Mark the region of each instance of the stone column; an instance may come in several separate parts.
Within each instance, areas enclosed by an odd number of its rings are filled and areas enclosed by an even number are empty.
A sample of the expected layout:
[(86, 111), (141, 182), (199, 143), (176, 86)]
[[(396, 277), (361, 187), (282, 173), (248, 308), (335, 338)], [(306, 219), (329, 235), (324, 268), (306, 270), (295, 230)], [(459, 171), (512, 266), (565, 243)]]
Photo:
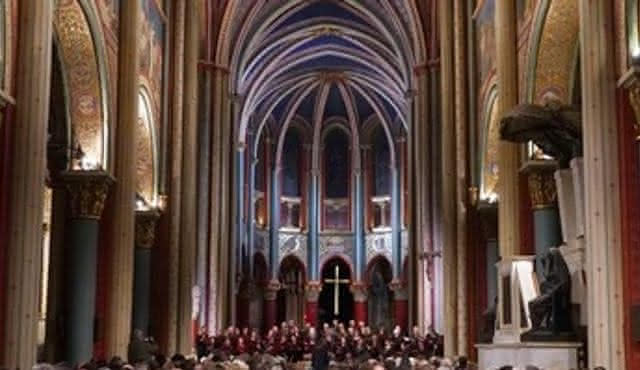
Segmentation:
[(350, 288), (354, 298), (354, 320), (359, 323), (359, 322), (368, 323), (368, 296), (367, 287), (365, 283), (360, 281), (352, 284)]
[(171, 130), (171, 166), (169, 180), (169, 186), (170, 192), (168, 200), (169, 234), (168, 257), (167, 316), (167, 334), (166, 349), (169, 353), (177, 351), (177, 325), (179, 294), (179, 272), (181, 199), (182, 195), (181, 184), (182, 162), (182, 143), (183, 129), (182, 125), (183, 91), (184, 34), (185, 12), (185, 0), (175, 0), (174, 11), (173, 53), (171, 61), (173, 66), (173, 80)]
[(402, 273), (402, 253), (400, 211), (400, 170), (399, 168), (400, 164), (396, 162), (391, 168), (391, 173), (392, 181), (391, 185), (392, 189), (391, 202), (391, 218), (392, 240), (392, 261), (393, 279), (399, 279)]
[(440, 15), (441, 83), (441, 151), (440, 155), (441, 161), (441, 194), (440, 198), (441, 210), (440, 232), (442, 249), (443, 263), (444, 329), (444, 346), (445, 356), (454, 356), (458, 354), (457, 347), (457, 278), (456, 209), (456, 185), (455, 180), (457, 176), (456, 168), (455, 133), (455, 117), (453, 109), (455, 102), (454, 87), (453, 18), (453, 1), (447, 0), (440, 0), (438, 11)]
[(265, 289), (264, 316), (265, 331), (269, 329), (275, 325), (277, 325), (277, 294), (281, 287), (278, 280), (271, 280), (268, 284)]
[(244, 211), (245, 205), (244, 201), (245, 179), (245, 156), (246, 144), (241, 144), (236, 148), (235, 155), (235, 184), (233, 193), (235, 194), (235, 210), (235, 228), (237, 235), (235, 235), (235, 240), (236, 262), (237, 271), (240, 275), (244, 274), (247, 261), (247, 248), (244, 237), (246, 229), (244, 226)]
[(6, 306), (5, 310), (3, 366), (13, 369), (30, 369), (36, 361), (37, 323), (41, 277), (42, 227), (46, 164), (46, 142), (49, 107), (52, 31), (52, 14), (54, 5), (52, 1), (27, 0), (20, 3), (18, 62), (16, 89), (17, 93), (16, 117), (13, 127), (13, 142), (9, 201), (6, 260)]
[(133, 311), (133, 324), (131, 328), (141, 330), (146, 335), (150, 335), (150, 309), (152, 278), (152, 252), (155, 241), (156, 225), (161, 213), (156, 209), (145, 211), (137, 211), (135, 221), (135, 245), (134, 268)]
[[(499, 200), (499, 239), (500, 256), (505, 257), (517, 254), (521, 246), (520, 236), (519, 187), (519, 144), (501, 141), (498, 148), (499, 158), (498, 167), (500, 172), (498, 188)], [(518, 101), (517, 47), (516, 43), (517, 33), (516, 25), (517, 19), (514, 0), (496, 0), (495, 11), (496, 54), (497, 53), (496, 65), (498, 85), (498, 117), (502, 117), (517, 105)]]
[(197, 229), (196, 225), (197, 215), (197, 151), (198, 133), (197, 129), (198, 75), (199, 22), (192, 21), (199, 18), (198, 2), (188, 1), (186, 7), (185, 14), (184, 65), (183, 138), (181, 199), (180, 254), (179, 294), (177, 346), (179, 353), (191, 353), (194, 341), (192, 331), (194, 323), (192, 297), (195, 280)]
[(278, 279), (279, 256), (279, 238), (280, 216), (280, 178), (281, 168), (275, 163), (271, 180), (272, 180), (271, 191), (271, 204), (270, 208), (271, 212), (270, 219), (270, 273), (270, 277), (273, 281)]
[(306, 286), (305, 289), (306, 304), (305, 305), (305, 313), (308, 323), (315, 327), (318, 325), (318, 300), (320, 293), (322, 289), (322, 283), (319, 281), (309, 281)]
[(468, 131), (468, 107), (469, 101), (468, 97), (467, 64), (467, 31), (466, 27), (467, 19), (467, 11), (465, 5), (469, 2), (462, 0), (456, 0), (454, 4), (454, 44), (455, 66), (455, 112), (456, 150), (456, 228), (457, 270), (457, 323), (458, 355), (468, 355), (467, 278), (467, 207), (469, 194), (468, 189), (468, 170), (467, 159), (468, 153), (467, 142), (469, 138)]
[(601, 366), (607, 369), (625, 369), (625, 350), (623, 332), (622, 256), (620, 214), (619, 132), (616, 114), (615, 53), (613, 7), (611, 3), (595, 0), (579, 1), (582, 86), (582, 120), (584, 154), (583, 158), (584, 168), (585, 222), (588, 325), (589, 368)]
[(255, 179), (256, 181), (255, 173), (258, 160), (253, 151), (251, 149), (248, 188), (247, 194), (248, 202), (248, 207), (247, 211), (246, 224), (248, 264), (248, 274), (251, 280), (255, 279), (253, 270), (254, 266), (255, 222)]
[(134, 253), (134, 215), (136, 184), (136, 127), (138, 116), (139, 66), (136, 62), (139, 58), (139, 22), (141, 15), (140, 2), (122, 2), (120, 13), (119, 57), (118, 78), (118, 110), (115, 154), (115, 178), (114, 195), (110, 205), (113, 209), (110, 232), (112, 236), (109, 248), (111, 254), (110, 265), (108, 269), (107, 286), (108, 297), (105, 327), (106, 331), (105, 339), (107, 359), (115, 355), (125, 359), (131, 335), (132, 302)]
[(540, 279), (542, 278), (542, 267), (541, 260), (550, 248), (559, 246), (562, 242), (562, 235), (560, 227), (560, 220), (557, 203), (557, 194), (553, 168), (536, 168), (530, 170), (528, 174), (528, 186), (533, 214), (534, 228), (534, 241), (536, 256), (536, 271)]
[(319, 280), (319, 247), (318, 240), (319, 220), (318, 215), (319, 183), (320, 170), (314, 167), (310, 172), (309, 209), (308, 227), (309, 259), (309, 264), (310, 280)]
[(68, 231), (69, 238), (65, 254), (66, 278), (65, 299), (69, 302), (65, 326), (65, 360), (72, 364), (76, 364), (91, 360), (93, 353), (95, 308), (96, 303), (97, 261), (100, 220), (109, 188), (114, 180), (103, 171), (89, 171), (85, 172), (75, 171), (63, 173), (61, 177), (69, 192), (71, 215)]
[(390, 285), (390, 289), (394, 292), (393, 298), (394, 310), (394, 321), (395, 325), (397, 325), (406, 333), (408, 329), (408, 293), (406, 287), (402, 282), (398, 281), (392, 281)]
[(366, 262), (366, 254), (364, 222), (364, 180), (361, 168), (357, 168), (354, 172), (355, 196), (355, 254), (354, 262), (355, 266), (355, 277), (357, 281), (361, 281), (363, 278), (363, 272)]

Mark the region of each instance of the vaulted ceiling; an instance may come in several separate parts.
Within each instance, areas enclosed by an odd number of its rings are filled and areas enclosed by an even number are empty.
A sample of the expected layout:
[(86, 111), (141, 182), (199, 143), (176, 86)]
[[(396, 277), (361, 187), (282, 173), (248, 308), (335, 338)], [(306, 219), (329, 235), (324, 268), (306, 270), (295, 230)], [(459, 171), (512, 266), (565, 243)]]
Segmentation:
[(247, 130), (260, 133), (267, 124), (273, 132), (286, 129), (294, 119), (305, 121), (316, 130), (322, 123), (335, 118), (343, 119), (353, 131), (359, 131), (362, 124), (374, 117), (382, 124), (389, 137), (405, 132), (410, 123), (412, 79), (414, 66), (424, 60), (424, 37), (414, 2), (406, 0), (296, 0), (285, 1), (266, 0), (262, 1), (240, 1), (229, 20), (227, 37), (233, 90), (243, 101), (240, 117), (240, 141), (244, 141)]

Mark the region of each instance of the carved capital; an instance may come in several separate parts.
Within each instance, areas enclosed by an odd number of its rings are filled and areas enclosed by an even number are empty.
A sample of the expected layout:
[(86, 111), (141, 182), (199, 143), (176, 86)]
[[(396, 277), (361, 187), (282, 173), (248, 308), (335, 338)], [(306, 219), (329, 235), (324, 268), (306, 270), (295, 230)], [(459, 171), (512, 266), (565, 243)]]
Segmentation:
[(150, 210), (146, 210), (136, 211), (135, 224), (135, 246), (141, 248), (152, 248), (155, 241), (156, 227), (157, 221), (160, 216), (160, 212), (154, 208)]
[(350, 289), (356, 302), (366, 302), (368, 297), (368, 290), (366, 285), (364, 282), (358, 281), (360, 282), (354, 282), (350, 287)]
[(69, 192), (70, 196), (71, 216), (76, 219), (93, 219), (98, 220), (101, 218), (109, 188), (114, 182), (113, 178), (105, 172), (100, 170), (92, 171), (77, 171), (66, 171), (61, 174), (60, 179)]
[(319, 281), (309, 281), (306, 285), (305, 289), (306, 299), (309, 302), (317, 302), (319, 298), (320, 293), (322, 289), (322, 283)]
[(557, 201), (557, 191), (553, 172), (549, 171), (533, 171), (528, 174), (528, 184), (532, 207), (533, 209), (537, 209), (553, 207)]
[(406, 300), (408, 299), (408, 295), (407, 290), (405, 285), (402, 281), (398, 279), (393, 279), (389, 285), (390, 290), (393, 291), (394, 295), (394, 300)]
[(279, 281), (277, 280), (273, 280), (269, 281), (265, 289), (265, 300), (272, 300), (270, 301), (276, 300), (278, 291), (281, 289), (281, 285)]

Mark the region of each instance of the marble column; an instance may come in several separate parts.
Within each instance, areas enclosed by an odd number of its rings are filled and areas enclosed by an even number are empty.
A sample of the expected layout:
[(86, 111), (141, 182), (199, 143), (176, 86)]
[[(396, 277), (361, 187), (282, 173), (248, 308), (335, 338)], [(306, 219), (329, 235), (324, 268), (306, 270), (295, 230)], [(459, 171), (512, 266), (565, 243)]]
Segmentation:
[(469, 193), (468, 164), (467, 164), (469, 132), (468, 127), (468, 108), (469, 100), (468, 96), (467, 65), (467, 12), (465, 4), (469, 2), (462, 0), (456, 0), (454, 4), (454, 44), (455, 66), (455, 107), (456, 155), (456, 228), (457, 270), (457, 325), (458, 355), (468, 355), (468, 347), (467, 264), (467, 208)]
[[(500, 256), (505, 257), (518, 254), (521, 246), (520, 234), (519, 189), (519, 144), (501, 141), (498, 147), (498, 166), (500, 173), (498, 186), (499, 206), (499, 239)], [(496, 61), (498, 101), (498, 117), (503, 117), (518, 104), (517, 47), (516, 43), (517, 33), (516, 23), (517, 17), (514, 0), (497, 0), (495, 7)]]
[(533, 215), (534, 227), (534, 243), (536, 255), (536, 271), (539, 278), (542, 279), (542, 259), (551, 247), (558, 247), (562, 242), (562, 235), (560, 227), (560, 220), (557, 203), (557, 194), (553, 168), (541, 168), (539, 169), (531, 169), (528, 175), (528, 185)]
[(184, 50), (184, 76), (183, 129), (181, 202), (179, 295), (177, 345), (178, 353), (190, 353), (194, 343), (192, 332), (197, 317), (193, 317), (193, 290), (195, 286), (195, 274), (197, 250), (197, 184), (196, 179), (198, 175), (197, 158), (198, 127), (197, 123), (198, 103), (198, 88), (199, 22), (191, 21), (199, 18), (199, 2), (188, 1), (185, 10), (185, 27)]
[(438, 10), (440, 17), (440, 49), (441, 83), (440, 93), (441, 113), (440, 156), (441, 160), (440, 183), (441, 194), (440, 199), (440, 242), (442, 246), (444, 313), (444, 356), (454, 356), (458, 354), (457, 345), (457, 287), (456, 196), (456, 160), (455, 116), (453, 108), (455, 103), (454, 83), (453, 16), (453, 1), (445, 0), (440, 0)]
[[(182, 141), (183, 131), (182, 121), (183, 97), (184, 28), (185, 18), (185, 0), (175, 0), (173, 16), (174, 21), (173, 32), (173, 51), (171, 62), (173, 66), (172, 87), (171, 145), (168, 208), (169, 226), (167, 294), (167, 314), (166, 321), (167, 333), (165, 350), (170, 353), (175, 352), (177, 348), (177, 325), (179, 294), (179, 271), (181, 208)], [(212, 197), (216, 194), (212, 192)]]
[(319, 280), (319, 246), (318, 242), (319, 222), (318, 212), (319, 184), (320, 171), (316, 168), (312, 168), (310, 172), (309, 208), (308, 229), (308, 241), (309, 247), (308, 254), (309, 276), (310, 280)]
[(96, 302), (98, 238), (100, 224), (100, 220), (109, 188), (113, 183), (113, 179), (104, 172), (100, 171), (70, 171), (62, 174), (61, 178), (69, 192), (71, 218), (69, 223), (67, 247), (65, 253), (66, 299), (69, 303), (65, 325), (65, 360), (72, 364), (77, 364), (90, 360), (93, 355), (95, 310)]
[(152, 253), (155, 241), (156, 229), (156, 224), (160, 216), (160, 212), (154, 209), (153, 210), (141, 211), (136, 211), (135, 228), (134, 276), (133, 303), (133, 321), (132, 328), (135, 330), (140, 330), (146, 335), (150, 335), (150, 309), (152, 278), (153, 269), (152, 264)]
[(109, 250), (111, 254), (108, 271), (107, 284), (107, 301), (105, 345), (107, 359), (115, 355), (126, 359), (128, 346), (131, 336), (132, 300), (134, 256), (135, 223), (134, 216), (136, 185), (136, 126), (138, 118), (139, 64), (131, 62), (139, 60), (139, 23), (141, 16), (141, 7), (139, 2), (122, 2), (120, 11), (118, 77), (118, 110), (116, 138), (114, 175), (117, 181), (114, 187), (114, 194), (110, 205), (113, 209), (109, 231), (111, 235)]
[(271, 195), (270, 199), (271, 203), (270, 208), (270, 248), (269, 246), (270, 254), (270, 277), (273, 281), (278, 279), (279, 258), (279, 239), (280, 217), (280, 184), (281, 168), (276, 164), (273, 170), (271, 179), (272, 183), (271, 188)]
[(281, 286), (278, 280), (271, 280), (268, 284), (265, 289), (264, 306), (263, 310), (264, 314), (264, 318), (265, 330), (269, 329), (275, 325), (277, 325), (277, 294), (281, 287)]
[(402, 282), (398, 281), (391, 281), (390, 288), (393, 293), (394, 324), (398, 326), (402, 329), (404, 333), (407, 333), (408, 327), (408, 295), (407, 288)]
[(585, 214), (586, 264), (587, 286), (589, 368), (601, 366), (607, 369), (625, 369), (625, 360), (623, 330), (622, 258), (620, 214), (619, 134), (616, 112), (616, 83), (614, 67), (616, 63), (614, 35), (614, 17), (612, 3), (595, 0), (579, 1), (581, 70), (582, 76), (582, 113)]
[(363, 282), (359, 281), (352, 284), (350, 288), (354, 298), (353, 315), (354, 319), (357, 323), (362, 322), (366, 324), (368, 321), (368, 292), (367, 285)]
[(13, 142), (11, 172), (9, 182), (10, 189), (6, 254), (6, 276), (4, 331), (3, 366), (12, 369), (30, 369), (36, 362), (37, 324), (41, 278), (42, 238), (43, 232), (42, 228), (46, 161), (46, 144), (49, 109), (53, 1), (26, 0), (20, 2), (20, 11), (18, 23), (20, 42), (18, 49), (18, 66), (16, 86), (16, 114), (13, 126)]
[(322, 289), (322, 283), (319, 281), (309, 281), (305, 288), (305, 312), (306, 318), (308, 323), (315, 327), (318, 325), (318, 301), (320, 293)]

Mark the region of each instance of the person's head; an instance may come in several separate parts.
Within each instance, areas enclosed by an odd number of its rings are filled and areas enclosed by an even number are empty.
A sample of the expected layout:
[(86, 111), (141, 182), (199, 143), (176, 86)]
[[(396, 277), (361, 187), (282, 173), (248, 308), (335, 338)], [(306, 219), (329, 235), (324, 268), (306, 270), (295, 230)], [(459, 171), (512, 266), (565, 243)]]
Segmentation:
[(374, 366), (373, 364), (372, 370), (385, 370), (385, 367), (381, 364), (375, 364)]
[(396, 325), (394, 328), (393, 333), (394, 336), (400, 336), (401, 332), (401, 330), (400, 326)]

